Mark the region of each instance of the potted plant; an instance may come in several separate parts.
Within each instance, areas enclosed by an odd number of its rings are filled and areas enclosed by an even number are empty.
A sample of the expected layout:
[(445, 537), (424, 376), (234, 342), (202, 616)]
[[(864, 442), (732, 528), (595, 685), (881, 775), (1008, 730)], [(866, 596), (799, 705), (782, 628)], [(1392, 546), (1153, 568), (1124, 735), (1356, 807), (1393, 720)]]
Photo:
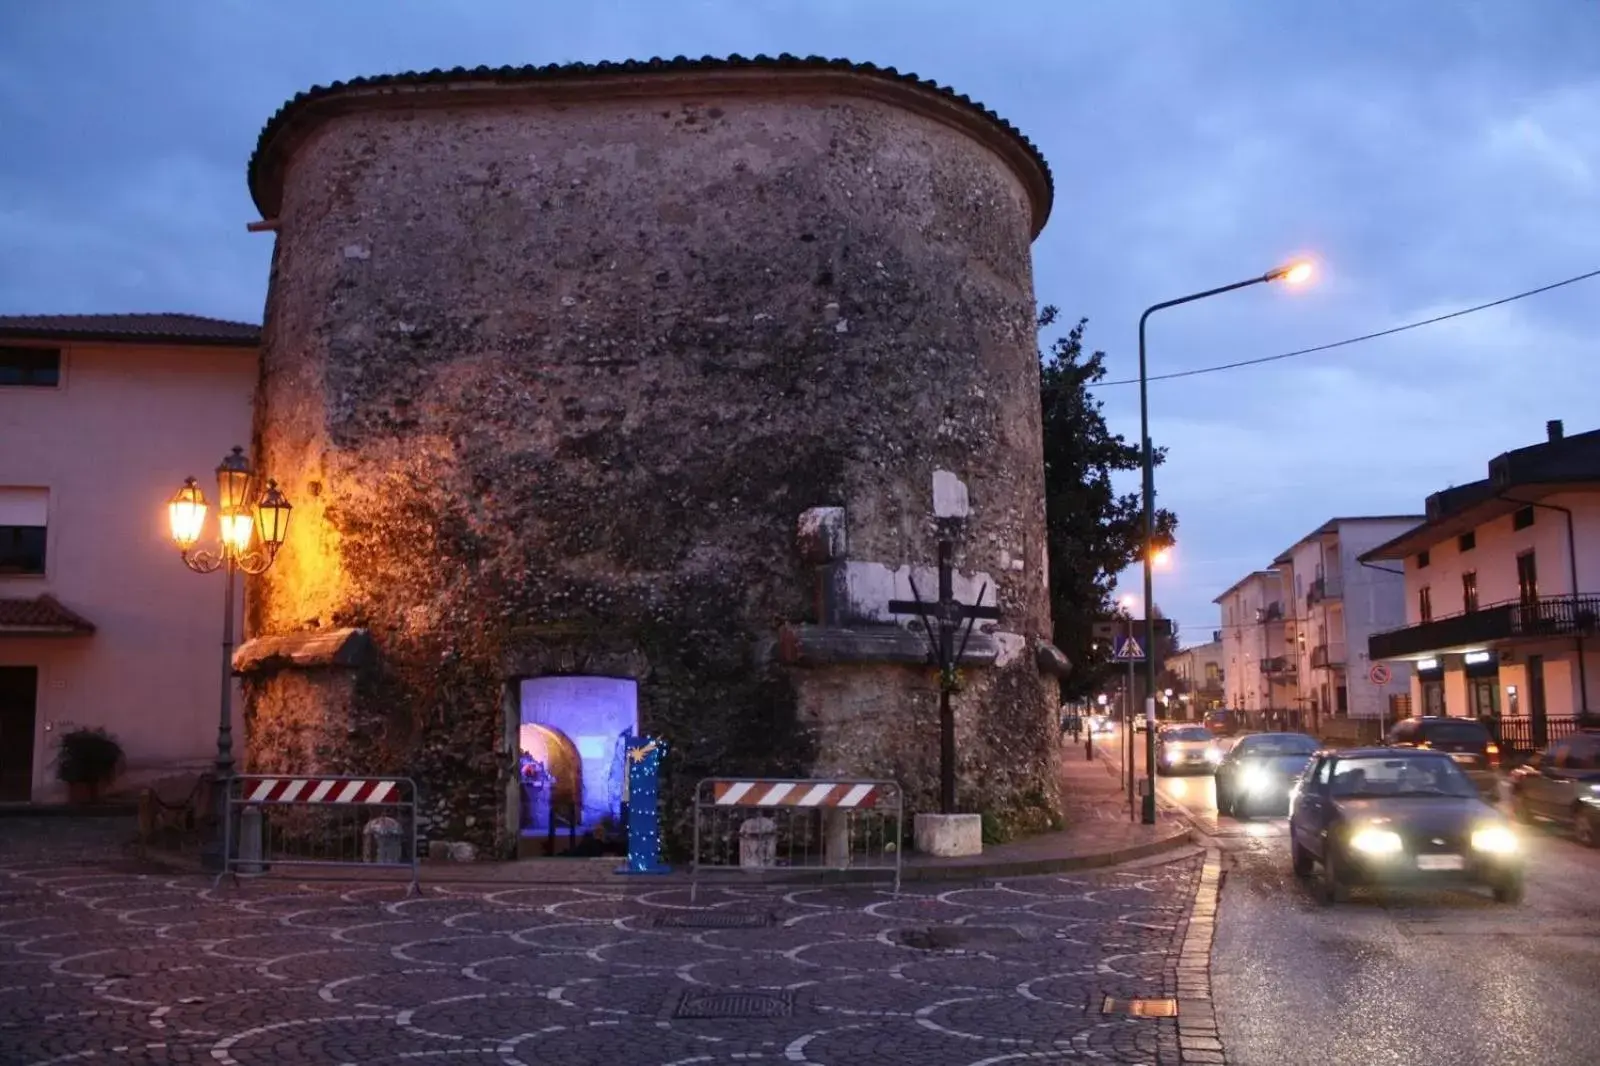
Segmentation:
[(68, 784), (70, 801), (75, 804), (97, 802), (102, 787), (115, 777), (123, 762), (123, 751), (119, 743), (103, 728), (90, 729), (85, 727), (73, 730), (61, 736), (55, 761), (58, 779)]

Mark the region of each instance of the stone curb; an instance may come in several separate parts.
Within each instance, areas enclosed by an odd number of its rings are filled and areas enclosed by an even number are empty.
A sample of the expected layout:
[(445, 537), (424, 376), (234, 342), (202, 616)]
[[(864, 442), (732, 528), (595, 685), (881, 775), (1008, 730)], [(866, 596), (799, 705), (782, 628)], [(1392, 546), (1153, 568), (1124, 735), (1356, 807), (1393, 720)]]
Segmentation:
[[(1175, 826), (1160, 838), (1125, 847), (1083, 854), (943, 865), (934, 862), (909, 864), (902, 868), (902, 883), (939, 883), (1001, 880), (1103, 868), (1154, 857), (1199, 843), (1202, 838), (1189, 826)], [(496, 877), (473, 871), (474, 864), (422, 865), (421, 884), (496, 884), (509, 889), (524, 886), (619, 884), (685, 884), (694, 879), (684, 867), (658, 877), (629, 877), (612, 872), (620, 859), (596, 860), (605, 864), (604, 872), (568, 867), (563, 877)], [(736, 870), (707, 871), (698, 878), (702, 885), (805, 884), (809, 885), (891, 883), (892, 871), (881, 868), (753, 873)], [(379, 883), (377, 876), (359, 869), (284, 868), (282, 875), (268, 875), (271, 880), (281, 880)], [(174, 873), (203, 874), (198, 859), (146, 851), (140, 860)], [(381, 880), (398, 883), (404, 878), (400, 871), (386, 871)]]
[(1177, 979), (1179, 1050), (1181, 1064), (1220, 1066), (1226, 1062), (1211, 996), (1210, 964), (1222, 877), (1221, 852), (1214, 846), (1208, 846), (1179, 957)]

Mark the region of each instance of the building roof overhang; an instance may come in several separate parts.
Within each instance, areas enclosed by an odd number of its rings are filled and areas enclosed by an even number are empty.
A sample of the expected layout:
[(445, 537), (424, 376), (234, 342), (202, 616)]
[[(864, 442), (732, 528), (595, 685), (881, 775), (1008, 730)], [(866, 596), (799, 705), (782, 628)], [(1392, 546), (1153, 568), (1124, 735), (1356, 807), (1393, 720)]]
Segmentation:
[(1400, 560), (1437, 545), (1530, 504), (1540, 504), (1551, 496), (1575, 492), (1600, 492), (1600, 481), (1589, 479), (1570, 481), (1553, 481), (1516, 485), (1504, 490), (1487, 494), (1457, 511), (1423, 523), (1399, 536), (1362, 554), (1358, 559), (1362, 562), (1385, 560)]
[(31, 598), (0, 598), (0, 637), (83, 636), (93, 634), (96, 628), (92, 622), (64, 606), (52, 596), (46, 594)]

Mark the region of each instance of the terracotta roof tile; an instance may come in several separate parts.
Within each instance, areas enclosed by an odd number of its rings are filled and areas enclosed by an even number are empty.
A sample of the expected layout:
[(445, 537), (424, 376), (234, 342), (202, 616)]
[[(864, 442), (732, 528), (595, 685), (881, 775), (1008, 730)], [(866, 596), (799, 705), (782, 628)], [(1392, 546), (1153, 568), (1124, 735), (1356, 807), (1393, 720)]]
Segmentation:
[(32, 599), (0, 598), (0, 634), (19, 631), (45, 631), (63, 633), (92, 633), (96, 630), (93, 623), (65, 607), (51, 595), (41, 595)]
[(582, 79), (686, 73), (714, 73), (738, 70), (819, 70), (848, 71), (869, 77), (912, 85), (938, 93), (976, 113), (1014, 141), (1039, 168), (1045, 185), (1044, 198), (1035, 227), (1042, 228), (1053, 198), (1053, 177), (1039, 148), (1013, 125), (982, 104), (932, 80), (870, 63), (818, 56), (801, 57), (786, 53), (775, 56), (679, 57), (611, 62), (440, 69), (396, 73), (335, 82), (299, 93), (281, 107), (265, 124), (248, 164), (248, 180), (253, 197), (266, 218), (275, 215), (277, 204), (267, 188), (266, 151), (271, 141), (295, 116), (316, 102), (348, 90), (377, 90), (410, 86), (490, 81), (509, 82), (572, 81)]
[(133, 313), (115, 314), (0, 315), (0, 338), (55, 340), (96, 340), (185, 344), (207, 344), (255, 347), (260, 344), (261, 327), (257, 325), (182, 313)]

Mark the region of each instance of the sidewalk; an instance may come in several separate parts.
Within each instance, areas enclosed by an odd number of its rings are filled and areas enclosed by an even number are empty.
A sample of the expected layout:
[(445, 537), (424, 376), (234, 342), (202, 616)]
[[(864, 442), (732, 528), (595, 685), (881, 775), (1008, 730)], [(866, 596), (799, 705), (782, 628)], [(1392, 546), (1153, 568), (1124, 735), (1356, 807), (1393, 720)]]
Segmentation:
[[(954, 859), (935, 858), (909, 851), (903, 857), (902, 879), (906, 882), (951, 882), (1024, 877), (1098, 868), (1147, 858), (1192, 844), (1191, 827), (1162, 804), (1156, 825), (1146, 826), (1129, 817), (1125, 786), (1098, 746), (1094, 760), (1084, 759), (1082, 746), (1068, 746), (1059, 770), (1065, 828), (1002, 844), (986, 845), (981, 855)], [(687, 884), (691, 872), (684, 866), (662, 876), (639, 877), (618, 875), (618, 857), (461, 863), (423, 861), (419, 877), (424, 884), (499, 884), (508, 886), (550, 884)], [(68, 857), (82, 863), (93, 852), (103, 859), (129, 860), (135, 819), (127, 817), (76, 818), (61, 816), (7, 819), (0, 857)], [(701, 871), (704, 881), (735, 879), (743, 883), (831, 883), (887, 880), (891, 870), (878, 867), (846, 870), (787, 869), (758, 872), (718, 869)], [(283, 868), (269, 877), (365, 883), (403, 879), (404, 873), (356, 868)], [(176, 873), (199, 873), (197, 857), (148, 852), (138, 862)]]

